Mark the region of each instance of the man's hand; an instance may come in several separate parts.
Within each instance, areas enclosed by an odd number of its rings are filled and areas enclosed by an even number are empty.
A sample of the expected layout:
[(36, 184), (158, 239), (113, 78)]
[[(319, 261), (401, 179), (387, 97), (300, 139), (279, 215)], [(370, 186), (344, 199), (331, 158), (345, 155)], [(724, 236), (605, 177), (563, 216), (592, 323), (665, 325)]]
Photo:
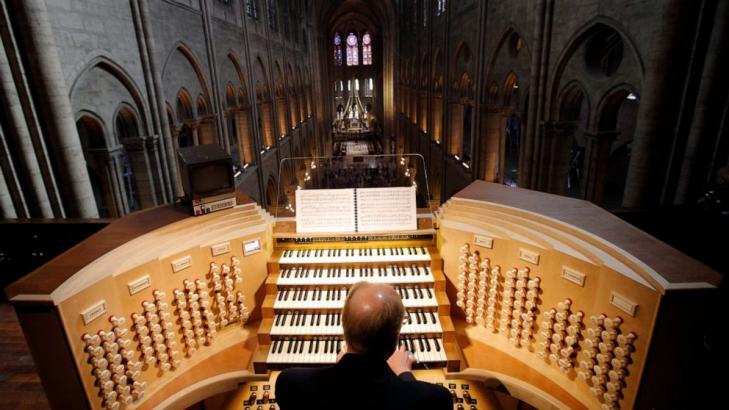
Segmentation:
[(406, 350), (404, 346), (400, 346), (392, 355), (387, 362), (392, 371), (398, 376), (402, 373), (406, 372), (410, 372), (412, 369), (412, 365), (418, 361), (411, 353)]
[(343, 356), (347, 353), (347, 347), (346, 342), (342, 342), (342, 346), (341, 350), (338, 354), (336, 360), (337, 364)]

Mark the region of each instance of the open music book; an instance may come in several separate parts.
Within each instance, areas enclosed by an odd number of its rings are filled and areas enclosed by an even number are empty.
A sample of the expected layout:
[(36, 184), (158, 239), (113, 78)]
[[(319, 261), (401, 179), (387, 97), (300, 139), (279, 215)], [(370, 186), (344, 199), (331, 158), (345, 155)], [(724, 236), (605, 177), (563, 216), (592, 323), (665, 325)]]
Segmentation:
[(296, 191), (296, 233), (337, 232), (381, 232), (411, 230), (417, 230), (417, 222), (416, 187), (392, 187), (386, 188), (321, 189)]

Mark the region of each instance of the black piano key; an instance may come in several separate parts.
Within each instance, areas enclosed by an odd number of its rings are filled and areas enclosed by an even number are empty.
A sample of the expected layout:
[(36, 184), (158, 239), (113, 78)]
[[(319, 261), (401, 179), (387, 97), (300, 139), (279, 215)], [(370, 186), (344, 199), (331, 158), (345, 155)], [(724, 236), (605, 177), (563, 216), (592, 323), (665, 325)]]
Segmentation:
[(418, 297), (421, 298), (423, 298), (423, 295), (422, 288), (417, 288)]
[(437, 338), (432, 339), (434, 340), (435, 346), (437, 351), (441, 351), (441, 347), (439, 341), (439, 339)]

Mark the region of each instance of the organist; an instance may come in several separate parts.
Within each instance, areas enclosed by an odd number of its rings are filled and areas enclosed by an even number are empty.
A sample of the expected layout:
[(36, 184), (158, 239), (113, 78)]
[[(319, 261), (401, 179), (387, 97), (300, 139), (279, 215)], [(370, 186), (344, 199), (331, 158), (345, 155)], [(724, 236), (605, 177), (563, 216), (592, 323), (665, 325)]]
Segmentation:
[(342, 312), (342, 321), (345, 343), (336, 364), (330, 367), (313, 369), (295, 368), (284, 370), (279, 376), (276, 383), (277, 400), (282, 410), (297, 409), (315, 409), (340, 408), (343, 404), (347, 409), (451, 409), (453, 405), (448, 389), (433, 384), (417, 381), (411, 371), (415, 358), (404, 346), (398, 347), (399, 335), (405, 313), (403, 301), (390, 285), (360, 282), (351, 287)]

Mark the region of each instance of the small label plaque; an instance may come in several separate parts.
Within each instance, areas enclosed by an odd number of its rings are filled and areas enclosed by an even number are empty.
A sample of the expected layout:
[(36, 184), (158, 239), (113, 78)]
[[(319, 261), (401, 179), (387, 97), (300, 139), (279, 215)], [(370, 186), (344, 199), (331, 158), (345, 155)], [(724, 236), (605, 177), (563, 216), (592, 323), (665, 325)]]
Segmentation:
[(488, 237), (480, 235), (474, 235), (474, 239), (473, 241), (475, 246), (491, 249), (493, 248), (493, 238)]
[(562, 278), (571, 282), (581, 287), (584, 287), (586, 275), (582, 273), (568, 267), (564, 266), (562, 267), (561, 276)]
[(231, 248), (230, 246), (230, 242), (223, 242), (225, 243), (220, 243), (212, 246), (211, 249), (212, 256), (217, 256), (230, 252)]
[(94, 320), (106, 313), (107, 309), (105, 300), (101, 300), (85, 310), (81, 312), (81, 315), (85, 325), (87, 325)]
[(614, 306), (630, 315), (634, 318), (638, 305), (637, 303), (618, 293), (612, 290), (610, 298), (610, 303)]
[(128, 283), (129, 295), (133, 295), (140, 292), (145, 289), (151, 286), (151, 280), (149, 275), (145, 275), (133, 281)]
[(180, 271), (190, 267), (192, 264), (192, 259), (190, 255), (186, 256), (178, 259), (171, 262), (172, 268), (174, 273), (176, 273)]
[(539, 264), (540, 255), (538, 253), (528, 250), (524, 249), (520, 249), (519, 252), (519, 258), (524, 261), (537, 265)]
[(260, 239), (256, 239), (248, 241), (247, 241), (243, 243), (243, 248), (244, 256), (247, 256), (260, 252), (261, 248), (261, 244)]

